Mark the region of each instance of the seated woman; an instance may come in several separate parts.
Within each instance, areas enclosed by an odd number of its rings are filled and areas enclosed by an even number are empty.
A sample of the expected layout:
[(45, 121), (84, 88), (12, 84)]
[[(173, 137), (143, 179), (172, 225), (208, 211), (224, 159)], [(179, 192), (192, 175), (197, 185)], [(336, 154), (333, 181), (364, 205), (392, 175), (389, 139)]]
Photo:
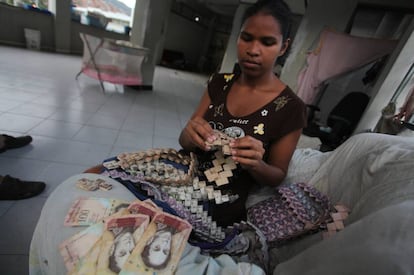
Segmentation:
[[(212, 211), (213, 219), (221, 226), (229, 225), (246, 219), (245, 203), (250, 188), (255, 185), (261, 184), (277, 186), (286, 176), (289, 163), (306, 122), (306, 108), (304, 103), (272, 72), (277, 59), (285, 54), (289, 46), (290, 40), (291, 12), (284, 1), (260, 0), (246, 10), (237, 44), (238, 63), (240, 67), (240, 72), (233, 74), (216, 74), (212, 76), (198, 106), (180, 135), (179, 140), (180, 144), (184, 150), (195, 152), (201, 157), (210, 154), (214, 154), (206, 144), (215, 140), (214, 130), (218, 130), (236, 138), (230, 145), (232, 158), (241, 168), (233, 180), (221, 189), (237, 195), (238, 199), (233, 202), (214, 206)], [(101, 167), (97, 166), (87, 172), (100, 171)]]

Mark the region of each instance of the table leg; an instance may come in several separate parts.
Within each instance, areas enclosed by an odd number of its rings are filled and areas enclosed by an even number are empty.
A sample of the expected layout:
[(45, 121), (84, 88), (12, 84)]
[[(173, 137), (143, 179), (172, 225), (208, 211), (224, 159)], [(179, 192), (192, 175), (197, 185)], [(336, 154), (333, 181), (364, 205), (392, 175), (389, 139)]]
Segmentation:
[[(97, 73), (100, 83), (102, 91), (105, 92), (104, 86), (101, 77), (99, 69), (96, 64), (95, 60), (95, 56), (98, 51), (101, 47), (104, 41), (103, 39), (100, 39), (100, 42), (93, 52), (88, 41), (86, 37), (84, 40), (86, 44), (90, 54), (90, 58), (86, 66), (87, 67), (92, 62), (93, 65), (95, 70), (97, 71)], [(82, 73), (83, 69), (78, 73), (77, 77), (80, 73)]]

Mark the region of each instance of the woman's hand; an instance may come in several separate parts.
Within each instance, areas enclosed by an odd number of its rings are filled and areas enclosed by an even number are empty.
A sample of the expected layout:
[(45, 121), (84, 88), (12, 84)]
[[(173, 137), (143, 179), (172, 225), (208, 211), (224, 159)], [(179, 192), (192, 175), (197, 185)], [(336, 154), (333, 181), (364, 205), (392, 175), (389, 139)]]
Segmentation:
[(233, 160), (239, 163), (245, 169), (249, 170), (259, 166), (263, 161), (263, 157), (265, 150), (261, 141), (254, 138), (250, 136), (246, 136), (242, 138), (236, 139), (230, 143), (231, 151)]
[(217, 138), (214, 134), (213, 130), (207, 121), (202, 118), (198, 116), (196, 116), (189, 120), (187, 124), (183, 130), (187, 143), (191, 144), (192, 146), (197, 147), (205, 151), (211, 150), (211, 148), (206, 145), (206, 141), (211, 143)]

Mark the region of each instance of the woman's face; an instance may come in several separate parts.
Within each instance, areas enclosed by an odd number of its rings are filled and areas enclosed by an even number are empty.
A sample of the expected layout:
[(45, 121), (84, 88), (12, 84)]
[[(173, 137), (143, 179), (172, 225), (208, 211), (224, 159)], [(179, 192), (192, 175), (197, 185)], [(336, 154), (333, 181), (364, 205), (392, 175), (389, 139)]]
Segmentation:
[(130, 232), (126, 232), (126, 233), (119, 235), (115, 241), (114, 257), (116, 262), (117, 266), (121, 269), (126, 261), (130, 255), (135, 246), (132, 234)]
[(171, 232), (167, 231), (160, 231), (154, 238), (151, 244), (150, 243), (149, 258), (150, 262), (155, 265), (160, 265), (165, 262), (168, 257), (170, 253), (171, 247), (171, 242), (172, 236)]
[(283, 37), (279, 23), (273, 16), (259, 13), (248, 18), (244, 23), (241, 29), (237, 44), (238, 52), (238, 61), (243, 73), (252, 76), (259, 76), (272, 71), (275, 63), (278, 56), (283, 55), (289, 42), (283, 43)]

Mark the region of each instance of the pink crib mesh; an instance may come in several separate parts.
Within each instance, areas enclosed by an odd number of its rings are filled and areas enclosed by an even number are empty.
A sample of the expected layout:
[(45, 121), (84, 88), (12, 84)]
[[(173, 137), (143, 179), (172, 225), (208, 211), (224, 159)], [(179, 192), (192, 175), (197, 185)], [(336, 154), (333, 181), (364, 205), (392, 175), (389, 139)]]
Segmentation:
[(82, 67), (81, 72), (88, 76), (101, 81), (105, 81), (116, 84), (131, 85), (140, 85), (142, 82), (141, 65), (148, 51), (147, 49), (133, 45), (127, 41), (116, 40), (105, 38), (101, 38), (82, 33), (80, 34), (84, 47), (83, 52)]

